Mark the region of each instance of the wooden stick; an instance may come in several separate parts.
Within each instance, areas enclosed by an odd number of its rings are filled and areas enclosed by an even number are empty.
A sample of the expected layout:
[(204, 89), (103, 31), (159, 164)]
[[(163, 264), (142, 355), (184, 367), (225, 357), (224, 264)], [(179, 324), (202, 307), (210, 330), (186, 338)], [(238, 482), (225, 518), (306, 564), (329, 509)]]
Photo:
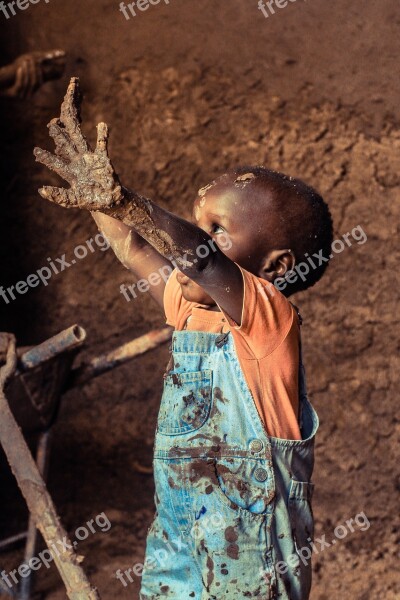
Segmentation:
[[(4, 391), (4, 387), (7, 380), (15, 371), (17, 360), (15, 338), (10, 334), (0, 334), (0, 338), (3, 343), (5, 338), (7, 347), (6, 364), (0, 368), (0, 440), (15, 478), (27, 503), (28, 508), (52, 555), (57, 568), (65, 585), (67, 595), (70, 600), (100, 600), (96, 589), (91, 586), (83, 570), (78, 564), (83, 560), (80, 556), (76, 555), (56, 512), (54, 505), (22, 434), (10, 410)], [(60, 548), (56, 541), (64, 541), (71, 547), (59, 553), (52, 548)]]
[(171, 339), (173, 331), (172, 327), (165, 327), (161, 329), (154, 330), (118, 347), (115, 349), (94, 358), (72, 371), (67, 383), (67, 389), (81, 385), (94, 378), (112, 369), (165, 343)]

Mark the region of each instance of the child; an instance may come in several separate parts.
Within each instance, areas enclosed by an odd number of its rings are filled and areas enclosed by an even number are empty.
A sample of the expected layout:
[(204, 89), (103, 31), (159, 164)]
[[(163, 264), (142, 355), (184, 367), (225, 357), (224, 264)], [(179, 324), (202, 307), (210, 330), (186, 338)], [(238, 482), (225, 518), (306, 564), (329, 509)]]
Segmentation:
[[(70, 182), (70, 189), (43, 187), (40, 195), (63, 206), (89, 209), (123, 264), (139, 278), (148, 280), (149, 293), (165, 310), (168, 323), (174, 327), (171, 359), (166, 372), (154, 447), (154, 469), (156, 514), (147, 536), (146, 556), (142, 576), (141, 599), (172, 598), (178, 600), (238, 599), (242, 598), (306, 600), (310, 593), (313, 520), (311, 505), (314, 438), (319, 420), (307, 397), (300, 345), (300, 317), (287, 297), (314, 284), (326, 269), (332, 241), (332, 222), (328, 208), (319, 195), (304, 183), (261, 167), (233, 169), (201, 190), (194, 202), (193, 219), (189, 223), (120, 185), (107, 155), (107, 125), (99, 124), (96, 150), (92, 153), (79, 129), (79, 81), (72, 79), (61, 109), (61, 117), (48, 125), (56, 144), (56, 157), (36, 147), (35, 157)], [(156, 274), (172, 262), (177, 266), (166, 283)]]

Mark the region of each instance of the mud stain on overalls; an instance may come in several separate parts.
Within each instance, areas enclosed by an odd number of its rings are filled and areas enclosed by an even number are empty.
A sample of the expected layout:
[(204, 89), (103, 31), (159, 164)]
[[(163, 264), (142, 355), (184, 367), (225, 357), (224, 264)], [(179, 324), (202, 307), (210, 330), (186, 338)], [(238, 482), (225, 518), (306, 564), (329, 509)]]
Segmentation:
[(225, 538), (229, 544), (227, 548), (227, 553), (229, 557), (237, 561), (239, 557), (239, 546), (235, 543), (238, 539), (238, 535), (234, 527), (230, 526), (225, 529)]

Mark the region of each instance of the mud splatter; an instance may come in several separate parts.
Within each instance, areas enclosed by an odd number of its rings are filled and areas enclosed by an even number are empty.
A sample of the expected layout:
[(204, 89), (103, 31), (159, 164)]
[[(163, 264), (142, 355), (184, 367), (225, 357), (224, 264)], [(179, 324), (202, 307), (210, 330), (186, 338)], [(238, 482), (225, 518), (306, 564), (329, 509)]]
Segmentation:
[(182, 387), (182, 382), (180, 376), (177, 374), (172, 374), (172, 381), (174, 385), (178, 387)]
[(178, 446), (173, 446), (169, 449), (168, 454), (168, 456), (174, 458), (178, 458), (182, 456), (191, 456), (194, 458), (198, 457), (199, 451), (200, 450), (196, 448), (190, 449), (192, 448), (181, 448)]
[(194, 216), (196, 221), (199, 221), (201, 212), (200, 207), (196, 205), (194, 208)]
[[(191, 404), (196, 402), (196, 399), (193, 392), (192, 392), (187, 396), (183, 396), (183, 401), (186, 407)], [(180, 385), (182, 385), (181, 383)], [(180, 382), (180, 379), (179, 380)]]
[(193, 461), (190, 465), (189, 480), (193, 485), (203, 479), (208, 480), (214, 485), (218, 485), (218, 481), (212, 459), (208, 459), (206, 460), (197, 460)]
[(223, 394), (222, 390), (218, 387), (214, 387), (216, 388), (213, 388), (213, 395), (214, 399), (218, 400), (225, 404), (229, 402), (229, 400), (224, 397)]
[(229, 545), (227, 548), (227, 554), (230, 558), (234, 560), (238, 560), (239, 558), (239, 546), (236, 544), (229, 544)]
[(192, 441), (196, 439), (202, 439), (212, 441), (215, 445), (219, 445), (221, 442), (221, 438), (218, 436), (212, 436), (205, 434), (200, 434), (197, 434), (189, 438), (189, 441)]
[(170, 487), (174, 489), (178, 489), (178, 487), (175, 482), (171, 477), (168, 477), (168, 483)]
[(198, 190), (198, 196), (202, 198), (203, 197), (204, 197), (206, 193), (216, 185), (216, 181), (214, 181), (209, 184), (203, 187)]
[(242, 189), (247, 186), (250, 182), (256, 178), (256, 175), (252, 173), (248, 173), (238, 176), (234, 182), (234, 186)]
[(206, 565), (208, 569), (207, 576), (207, 591), (209, 591), (212, 583), (214, 579), (214, 562), (211, 557), (212, 556), (208, 555)]
[(238, 538), (238, 535), (233, 526), (230, 526), (225, 529), (225, 534), (224, 532), (225, 538), (229, 543), (236, 542)]

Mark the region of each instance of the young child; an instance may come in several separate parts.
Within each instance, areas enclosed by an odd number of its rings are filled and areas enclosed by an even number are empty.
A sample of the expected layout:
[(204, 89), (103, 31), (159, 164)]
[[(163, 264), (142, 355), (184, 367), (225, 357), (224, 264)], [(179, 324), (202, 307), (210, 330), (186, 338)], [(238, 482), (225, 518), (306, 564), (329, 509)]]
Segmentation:
[[(70, 189), (43, 187), (40, 195), (63, 206), (89, 209), (122, 263), (141, 279), (149, 280), (149, 292), (165, 311), (168, 323), (174, 327), (171, 359), (166, 372), (154, 447), (154, 469), (156, 514), (147, 535), (146, 556), (142, 575), (141, 600), (172, 598), (178, 600), (238, 599), (242, 598), (306, 600), (310, 593), (313, 522), (311, 503), (314, 440), (319, 420), (307, 397), (300, 343), (300, 316), (287, 297), (316, 283), (326, 269), (332, 241), (332, 220), (327, 206), (317, 193), (302, 182), (262, 167), (233, 169), (198, 192), (190, 223), (120, 185), (107, 155), (107, 125), (99, 124), (96, 150), (92, 153), (79, 128), (79, 81), (72, 79), (61, 109), (61, 117), (49, 123), (50, 134), (56, 142), (56, 156), (36, 147), (35, 157), (69, 182)], [(166, 283), (156, 273), (172, 262), (177, 265)]]

